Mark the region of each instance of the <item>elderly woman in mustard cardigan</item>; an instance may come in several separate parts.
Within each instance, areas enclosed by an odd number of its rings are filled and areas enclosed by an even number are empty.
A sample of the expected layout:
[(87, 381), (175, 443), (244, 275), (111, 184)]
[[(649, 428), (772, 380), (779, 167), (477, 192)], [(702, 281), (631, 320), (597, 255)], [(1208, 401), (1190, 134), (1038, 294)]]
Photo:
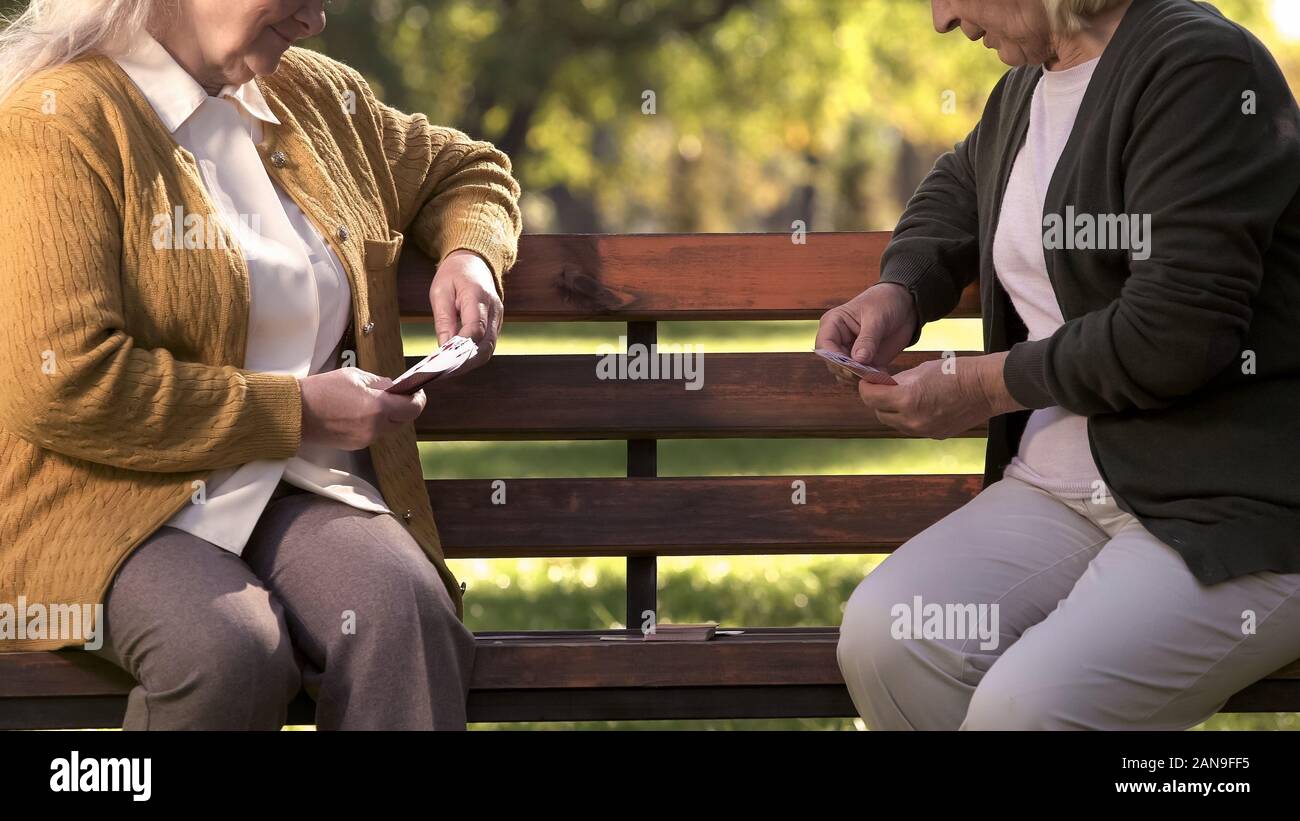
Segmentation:
[(355, 70), (293, 44), (321, 32), (326, 22), (321, 0), (88, 0), (76, 3), (34, 3), (0, 38), (0, 383), (0, 651), (86, 646), (135, 677), (124, 724), (130, 728), (277, 728), (301, 686), (315, 698), (320, 728), (463, 728), (474, 639), (461, 622), (461, 593), (443, 558), (422, 476), (413, 423), (427, 399), (383, 392), (404, 369), (394, 271), (405, 236), (440, 262), (429, 293), (440, 342), (456, 334), (472, 337), (489, 357), (502, 318), (501, 276), (513, 263), (521, 224), (509, 159), (490, 145), (381, 104)]

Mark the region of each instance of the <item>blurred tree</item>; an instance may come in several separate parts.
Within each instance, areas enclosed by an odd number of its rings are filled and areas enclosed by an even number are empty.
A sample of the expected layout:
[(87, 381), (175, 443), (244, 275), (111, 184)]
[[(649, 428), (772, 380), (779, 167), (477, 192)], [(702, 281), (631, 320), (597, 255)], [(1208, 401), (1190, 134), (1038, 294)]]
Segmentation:
[[(971, 129), (996, 79), (1006, 70), (993, 53), (959, 36), (935, 34), (925, 0), (334, 0), (324, 35), (307, 44), (355, 66), (370, 79), (382, 100), (495, 143), (512, 156), (524, 187), (526, 227), (532, 231), (667, 231), (788, 230), (799, 219), (811, 230), (887, 229), (936, 157)], [(1262, 36), (1288, 71), (1300, 71), (1300, 49), (1277, 35), (1270, 13), (1275, 0), (1217, 0), (1218, 7)], [(23, 0), (0, 0), (0, 10), (19, 10)]]
[[(932, 29), (928, 4), (918, 0), (374, 0), (338, 0), (331, 8), (332, 22), (316, 47), (361, 69), (388, 102), (493, 141), (513, 157), (525, 187), (527, 228), (534, 231), (787, 230), (795, 219), (815, 230), (849, 230), (888, 227), (935, 158), (971, 129), (996, 79), (1006, 70), (992, 53), (955, 35), (941, 38)], [(1219, 7), (1268, 39), (1272, 35), (1267, 0), (1220, 0)]]

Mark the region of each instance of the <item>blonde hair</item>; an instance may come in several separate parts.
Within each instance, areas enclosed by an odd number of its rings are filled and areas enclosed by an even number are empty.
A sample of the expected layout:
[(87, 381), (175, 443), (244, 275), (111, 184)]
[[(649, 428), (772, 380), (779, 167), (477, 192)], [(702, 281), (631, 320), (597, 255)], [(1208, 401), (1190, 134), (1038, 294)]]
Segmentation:
[(160, 0), (33, 0), (19, 16), (3, 21), (7, 24), (0, 34), (0, 102), (27, 79), (42, 70), (62, 65), (110, 43), (125, 42), (145, 26)]
[(1126, 0), (1044, 0), (1045, 7), (1054, 32), (1064, 35), (1077, 33), (1085, 26), (1086, 18), (1099, 14), (1109, 9), (1122, 4)]

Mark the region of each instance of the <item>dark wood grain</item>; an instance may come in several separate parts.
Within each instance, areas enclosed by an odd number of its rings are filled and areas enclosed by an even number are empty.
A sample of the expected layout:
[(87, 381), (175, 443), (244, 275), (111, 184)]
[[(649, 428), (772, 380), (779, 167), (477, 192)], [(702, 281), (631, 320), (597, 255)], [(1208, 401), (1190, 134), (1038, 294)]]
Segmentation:
[[(700, 555), (865, 552), (887, 552), (973, 498), (980, 490), (981, 477), (973, 475), (927, 475), (919, 476), (821, 476), (611, 479), (506, 479), (506, 505), (493, 505), (490, 480), (431, 480), (426, 482), (445, 552), (453, 558), (594, 556), (599, 555)], [(807, 504), (794, 504), (792, 482), (804, 482)]]
[[(810, 353), (704, 353), (702, 389), (686, 390), (683, 381), (651, 380), (603, 380), (597, 377), (597, 355), (527, 356), (499, 356), (480, 369), (437, 386), (429, 395), (429, 403), (416, 425), (420, 438), (430, 440), (595, 439), (773, 437), (898, 438), (904, 435), (882, 424), (864, 408), (855, 390), (837, 384), (820, 359)], [(936, 352), (908, 352), (899, 357), (892, 370), (905, 370), (942, 355)], [(987, 428), (983, 424), (962, 434), (969, 437), (986, 436)]]
[(722, 637), (709, 642), (645, 642), (638, 633), (607, 631), (605, 637), (625, 639), (617, 641), (600, 640), (599, 634), (550, 635), (539, 638), (478, 636), (473, 688), (479, 689), (506, 689), (701, 686), (765, 686), (843, 684), (835, 656), (838, 630), (820, 630), (807, 632), (781, 631), (774, 633), (748, 631), (742, 636)]
[(815, 718), (844, 718), (856, 715), (850, 696), (844, 685), (803, 685), (775, 687), (723, 686), (719, 687), (599, 688), (576, 689), (572, 688), (513, 690), (471, 690), (467, 710), (470, 722), (538, 722), (614, 721)]
[[(601, 640), (598, 632), (558, 632), (527, 634), (479, 634), (470, 698), (470, 720), (495, 721), (657, 718), (707, 718), (753, 716), (852, 716), (835, 658), (837, 631), (830, 628), (749, 629), (744, 636), (694, 644)], [(120, 722), (131, 680), (110, 663), (78, 651), (0, 654), (0, 729), (25, 729), (116, 726)], [(1227, 704), (1229, 710), (1252, 711), (1294, 710), (1300, 695), (1299, 661), (1239, 692)], [(310, 703), (301, 697), (295, 702), (294, 721), (310, 721)], [(629, 635), (608, 630), (604, 635)]]
[[(719, 320), (814, 319), (879, 280), (879, 258), (890, 238), (889, 232), (809, 234), (805, 245), (795, 245), (788, 234), (615, 235), (525, 235), (520, 242), (518, 263), (505, 278), (507, 315), (510, 321), (715, 319)], [(428, 317), (430, 313), (428, 294), (434, 263), (408, 242), (399, 267), (399, 302), (404, 318)], [(977, 286), (972, 285), (963, 295), (954, 317), (978, 317), (980, 312)]]
[(76, 651), (0, 653), (0, 700), (22, 697), (80, 697), (126, 695), (135, 684), (131, 676), (109, 662), (83, 651)]

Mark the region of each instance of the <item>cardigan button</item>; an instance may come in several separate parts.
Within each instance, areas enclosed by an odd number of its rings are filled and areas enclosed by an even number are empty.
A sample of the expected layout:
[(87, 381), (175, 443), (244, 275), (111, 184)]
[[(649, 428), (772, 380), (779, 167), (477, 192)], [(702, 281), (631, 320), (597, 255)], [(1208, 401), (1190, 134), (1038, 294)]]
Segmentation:
[(287, 163), (287, 157), (285, 153), (281, 151), (276, 151), (270, 155), (270, 161), (273, 166), (277, 168), (283, 168)]
[(374, 328), (374, 322), (367, 322), (362, 328), (363, 335), (369, 335), (373, 332)]
[(350, 233), (345, 226), (340, 225), (337, 230), (336, 235), (339, 241), (345, 243), (350, 239)]
[(413, 514), (411, 510), (407, 509), (403, 514), (403, 519), (408, 522), (413, 518)]

